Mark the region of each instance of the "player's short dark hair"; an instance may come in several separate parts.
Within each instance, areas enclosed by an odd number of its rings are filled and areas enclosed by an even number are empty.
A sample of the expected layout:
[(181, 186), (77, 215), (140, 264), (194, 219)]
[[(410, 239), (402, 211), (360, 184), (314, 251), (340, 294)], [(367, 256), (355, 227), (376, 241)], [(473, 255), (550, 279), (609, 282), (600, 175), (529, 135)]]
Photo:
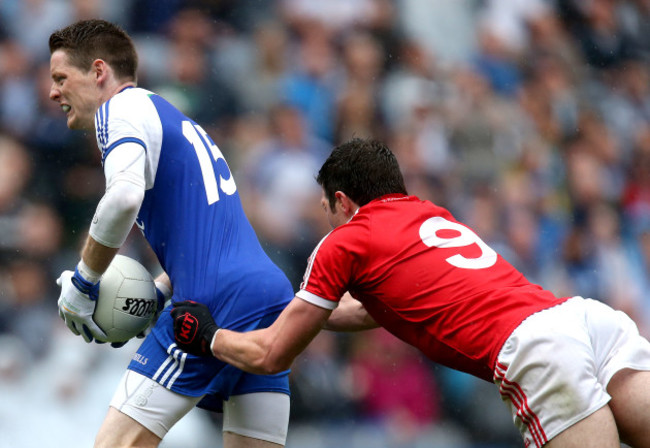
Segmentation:
[(138, 59), (133, 41), (123, 29), (116, 25), (107, 21), (98, 19), (82, 20), (54, 32), (50, 35), (49, 42), (50, 55), (58, 50), (64, 50), (67, 54), (72, 65), (82, 70), (90, 70), (93, 60), (102, 59), (110, 65), (119, 79), (136, 80), (136, 75)]
[(316, 179), (318, 183), (323, 189), (333, 211), (336, 200), (335, 195), (336, 191), (342, 191), (352, 200), (360, 206), (364, 205), (376, 198), (389, 194), (407, 194), (403, 177), (396, 157), (386, 145), (376, 140), (355, 138), (334, 148), (332, 152), (321, 168)]

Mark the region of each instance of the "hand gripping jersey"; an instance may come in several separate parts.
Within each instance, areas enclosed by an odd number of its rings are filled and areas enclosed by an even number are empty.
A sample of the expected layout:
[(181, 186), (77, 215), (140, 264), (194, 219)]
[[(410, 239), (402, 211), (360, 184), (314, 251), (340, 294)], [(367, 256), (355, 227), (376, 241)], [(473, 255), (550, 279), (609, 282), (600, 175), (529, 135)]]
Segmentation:
[(349, 222), (335, 229), (322, 240), (312, 254), (298, 296), (321, 307), (333, 309), (344, 292), (349, 291), (353, 297), (360, 301), (376, 322), (401, 339), (419, 349), (432, 360), (491, 382), (498, 353), (510, 333), (529, 315), (564, 301), (530, 282), (477, 236), (471, 229), (455, 220), (447, 210), (412, 196), (388, 195), (362, 206)]
[[(172, 281), (174, 301), (189, 299), (207, 304), (219, 326), (236, 330), (254, 329), (262, 321), (270, 325), (269, 316), (275, 317), (293, 297), (293, 290), (286, 276), (267, 257), (243, 211), (235, 182), (223, 154), (201, 127), (159, 96), (140, 88), (127, 88), (102, 105), (95, 116), (97, 139), (104, 160), (115, 147), (125, 142), (135, 142), (143, 146), (146, 152), (145, 180), (146, 192), (136, 222)], [(170, 389), (194, 396), (216, 391), (215, 383), (206, 386), (196, 379), (205, 369), (212, 377), (223, 365), (211, 360), (194, 360), (210, 364), (209, 368), (189, 365), (186, 355), (175, 347), (170, 315), (168, 311), (162, 313), (150, 337), (144, 343), (129, 367), (157, 380)], [(160, 360), (152, 353), (142, 353), (151, 348), (155, 339), (164, 349)], [(195, 377), (183, 377), (192, 370)], [(227, 391), (218, 391), (227, 397)]]

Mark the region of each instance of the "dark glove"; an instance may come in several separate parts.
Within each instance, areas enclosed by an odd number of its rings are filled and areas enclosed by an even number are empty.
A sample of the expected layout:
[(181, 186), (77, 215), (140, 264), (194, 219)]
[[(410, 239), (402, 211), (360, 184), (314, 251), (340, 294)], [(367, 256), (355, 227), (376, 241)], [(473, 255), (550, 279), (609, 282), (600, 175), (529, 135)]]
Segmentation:
[(214, 356), (211, 349), (211, 343), (214, 335), (220, 327), (215, 322), (207, 306), (203, 304), (192, 301), (183, 301), (174, 304), (171, 314), (173, 319), (174, 336), (179, 348), (188, 353), (199, 356)]

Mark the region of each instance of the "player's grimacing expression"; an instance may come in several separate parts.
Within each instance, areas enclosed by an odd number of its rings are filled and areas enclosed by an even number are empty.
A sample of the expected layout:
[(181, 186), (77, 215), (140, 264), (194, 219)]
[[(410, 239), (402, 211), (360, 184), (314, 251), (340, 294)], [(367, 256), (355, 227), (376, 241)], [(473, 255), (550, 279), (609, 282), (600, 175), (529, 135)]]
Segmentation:
[(59, 103), (67, 118), (67, 124), (70, 129), (94, 129), (94, 115), (101, 102), (101, 96), (98, 90), (96, 72), (92, 69), (86, 72), (71, 64), (67, 53), (63, 50), (57, 50), (51, 54), (50, 65), (50, 73), (53, 82), (50, 91), (50, 99)]

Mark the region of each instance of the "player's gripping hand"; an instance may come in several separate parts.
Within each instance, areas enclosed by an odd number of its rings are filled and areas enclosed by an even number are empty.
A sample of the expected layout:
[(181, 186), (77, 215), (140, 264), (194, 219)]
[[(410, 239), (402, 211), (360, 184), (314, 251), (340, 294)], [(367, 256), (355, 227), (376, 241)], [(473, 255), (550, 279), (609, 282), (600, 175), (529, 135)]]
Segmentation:
[(86, 342), (91, 342), (95, 339), (105, 339), (106, 335), (96, 324), (92, 318), (99, 292), (99, 282), (93, 284), (85, 279), (76, 268), (75, 271), (64, 271), (57, 280), (57, 284), (61, 287), (61, 293), (58, 300), (59, 314), (69, 328), (74, 334), (82, 336)]
[(192, 301), (183, 301), (174, 304), (171, 314), (173, 319), (174, 334), (176, 342), (183, 351), (199, 356), (214, 356), (211, 347), (214, 336), (220, 327), (215, 322), (207, 306), (203, 304)]

